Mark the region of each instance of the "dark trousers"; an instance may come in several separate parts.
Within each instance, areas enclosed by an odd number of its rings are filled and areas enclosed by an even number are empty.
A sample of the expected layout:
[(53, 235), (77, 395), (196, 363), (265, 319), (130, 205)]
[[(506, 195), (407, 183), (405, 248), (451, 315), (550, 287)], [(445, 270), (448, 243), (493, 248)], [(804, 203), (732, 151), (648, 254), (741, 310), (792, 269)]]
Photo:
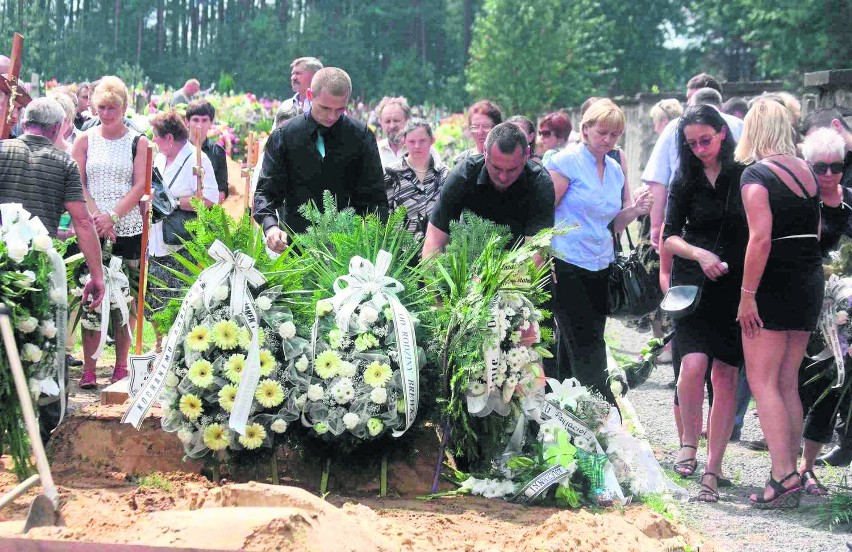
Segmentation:
[(570, 373), (583, 385), (600, 393), (609, 402), (615, 406), (615, 399), (609, 387), (604, 333), (606, 321), (608, 268), (601, 271), (589, 271), (554, 258), (556, 281), (552, 286), (552, 304), (554, 317), (558, 325), (561, 339), (565, 342), (569, 366), (558, 365), (558, 372), (562, 375)]
[[(849, 408), (849, 392), (841, 400), (841, 389), (832, 389), (822, 400), (818, 400), (826, 389), (834, 380), (834, 375), (832, 371), (829, 378), (821, 378), (806, 384), (812, 377), (825, 369), (830, 359), (813, 366), (808, 367), (813, 361), (805, 357), (799, 372), (799, 392), (805, 416), (803, 430), (803, 438), (819, 443), (831, 443), (836, 411), (839, 415), (840, 421), (836, 429), (841, 444), (852, 444), (852, 434), (849, 430), (848, 416)], [(846, 378), (852, 377), (852, 372), (846, 367)]]

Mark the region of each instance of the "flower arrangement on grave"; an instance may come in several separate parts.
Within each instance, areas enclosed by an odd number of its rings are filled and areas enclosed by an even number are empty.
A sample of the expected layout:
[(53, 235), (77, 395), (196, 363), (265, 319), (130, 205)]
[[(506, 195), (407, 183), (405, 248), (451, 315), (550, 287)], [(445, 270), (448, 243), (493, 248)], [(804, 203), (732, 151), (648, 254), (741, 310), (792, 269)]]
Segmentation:
[(464, 223), (451, 223), (450, 242), (445, 253), (437, 258), (432, 277), (443, 307), (437, 312), (435, 354), (441, 361), (445, 399), (443, 406), (445, 440), (450, 433), (453, 453), (466, 457), (470, 467), (486, 465), (501, 451), (506, 433), (511, 430), (521, 412), (521, 401), (527, 395), (544, 386), (541, 358), (550, 355), (547, 349), (552, 333), (539, 323), (550, 315), (540, 307), (548, 297), (545, 290), (549, 269), (548, 265), (537, 266), (533, 258), (549, 247), (552, 231), (545, 231), (522, 245), (506, 250), (509, 237), (507, 230), (466, 212)]
[(308, 454), (328, 458), (339, 452), (361, 452), (372, 458), (381, 458), (391, 451), (405, 450), (416, 417), (433, 402), (428, 392), (425, 352), (419, 344), (423, 342), (432, 298), (421, 284), (421, 271), (416, 262), (422, 245), (404, 227), (404, 209), (396, 210), (385, 223), (375, 215), (358, 216), (349, 208), (338, 211), (334, 198), (326, 192), (321, 210), (315, 205), (303, 206), (302, 213), (311, 224), (306, 232), (294, 237), (295, 245), (305, 253), (305, 287), (313, 291), (313, 324), (310, 336), (311, 352), (290, 370), (290, 379), (295, 399), (290, 413), (299, 417), (303, 425), (302, 444)]
[[(64, 356), (67, 310), (66, 271), (64, 262), (42, 222), (17, 204), (8, 203), (0, 205), (0, 216), (4, 224), (0, 228), (0, 303), (11, 309), (10, 320), (26, 377), (29, 381), (34, 403), (40, 394), (59, 396), (64, 410)], [(31, 471), (29, 446), (4, 344), (0, 360), (0, 448), (13, 456), (15, 474), (22, 479)]]
[[(293, 399), (286, 375), (307, 358), (308, 342), (298, 335), (300, 324), (298, 304), (302, 274), (300, 257), (291, 249), (274, 259), (267, 255), (261, 229), (253, 225), (248, 215), (234, 221), (218, 204), (207, 210), (198, 200), (193, 200), (199, 217), (186, 225), (193, 239), (186, 242), (184, 251), (173, 254), (184, 270), (173, 272), (185, 285), (181, 299), (171, 299), (166, 308), (154, 316), (158, 326), (168, 332), (161, 354), (154, 360), (152, 356), (131, 357), (131, 361), (153, 361), (152, 374), (135, 398), (123, 421), (138, 425), (158, 394), (162, 407), (162, 427), (180, 438), (187, 456), (209, 462), (217, 474), (220, 461), (242, 464), (276, 459), (274, 452), (284, 441), (288, 426), (298, 418), (290, 413)], [(273, 468), (273, 480), (277, 475), (277, 468)]]

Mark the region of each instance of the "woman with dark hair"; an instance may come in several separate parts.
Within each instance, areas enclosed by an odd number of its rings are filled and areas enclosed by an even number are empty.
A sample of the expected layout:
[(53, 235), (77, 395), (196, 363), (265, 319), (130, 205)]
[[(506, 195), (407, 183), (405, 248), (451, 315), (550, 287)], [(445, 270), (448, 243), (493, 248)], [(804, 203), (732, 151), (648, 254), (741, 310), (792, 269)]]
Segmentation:
[(566, 113), (560, 111), (547, 114), (540, 119), (539, 124), (540, 148), (542, 152), (542, 160), (545, 162), (556, 153), (565, 147), (572, 129), (572, 124)]
[(536, 133), (537, 135), (536, 125), (532, 120), (522, 115), (516, 115), (509, 118), (506, 122), (514, 124), (523, 130), (527, 136), (530, 150), (530, 159), (541, 162), (541, 156), (535, 153), (536, 145)]
[(688, 108), (680, 119), (678, 131), (682, 139), (678, 145), (680, 166), (670, 189), (663, 235), (665, 249), (673, 255), (672, 285), (699, 285), (701, 292), (695, 312), (675, 321), (674, 344), (682, 359), (677, 385), (677, 393), (682, 419), (681, 447), (675, 463), (675, 471), (683, 476), (691, 476), (697, 469), (696, 455), (702, 421), (705, 373), (712, 358), (711, 375), (714, 397), (708, 428), (708, 459), (697, 500), (718, 502), (718, 481), (725, 449), (733, 428), (738, 367), (742, 362), (740, 331), (735, 320), (744, 261), (747, 229), (738, 187), (743, 167), (734, 161), (734, 140), (725, 121), (714, 107), (702, 105)]
[(485, 150), (485, 139), (492, 128), (503, 122), (503, 117), (502, 112), (497, 104), (490, 100), (485, 99), (475, 102), (468, 110), (468, 129), (475, 144), (475, 148), (467, 150), (458, 155), (454, 161), (454, 165), (461, 159), (469, 155), (479, 154), (483, 154)]

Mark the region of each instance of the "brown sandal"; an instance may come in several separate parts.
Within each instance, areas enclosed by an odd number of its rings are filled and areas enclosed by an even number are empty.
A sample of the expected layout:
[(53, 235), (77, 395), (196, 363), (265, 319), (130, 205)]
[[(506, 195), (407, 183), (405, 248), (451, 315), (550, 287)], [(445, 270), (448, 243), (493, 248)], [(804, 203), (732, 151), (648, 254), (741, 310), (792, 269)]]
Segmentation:
[(807, 470), (801, 473), (801, 483), (806, 494), (813, 496), (824, 496), (828, 494), (828, 489), (822, 485), (812, 470)]
[(784, 488), (783, 483), (795, 477), (802, 477), (796, 472), (792, 472), (779, 481), (775, 481), (771, 474), (767, 485), (772, 489), (772, 496), (766, 500), (762, 493), (753, 495), (750, 498), (751, 505), (757, 509), (779, 509), (798, 508), (802, 491), (801, 482), (789, 488)]
[[(691, 457), (674, 463), (673, 470), (682, 477), (691, 477), (697, 469), (698, 465), (697, 459), (695, 455)], [(684, 444), (680, 448), (691, 448), (697, 452), (697, 446)]]
[(696, 497), (698, 501), (710, 503), (715, 503), (720, 500), (720, 496), (719, 492), (708, 485), (704, 482), (704, 478), (708, 476), (714, 477), (717, 481), (717, 486), (719, 478), (715, 473), (709, 472), (705, 472), (701, 478), (701, 488)]

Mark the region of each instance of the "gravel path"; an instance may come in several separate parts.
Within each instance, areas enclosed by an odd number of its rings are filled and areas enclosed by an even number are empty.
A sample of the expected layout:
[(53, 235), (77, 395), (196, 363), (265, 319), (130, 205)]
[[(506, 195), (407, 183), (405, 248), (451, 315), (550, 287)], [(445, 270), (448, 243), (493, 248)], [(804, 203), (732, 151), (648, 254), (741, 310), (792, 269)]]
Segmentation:
[[(738, 443), (731, 443), (727, 450), (723, 466), (725, 475), (733, 481), (734, 486), (720, 489), (723, 498), (716, 504), (706, 504), (693, 501), (682, 505), (685, 522), (722, 546), (724, 550), (751, 552), (795, 551), (800, 552), (846, 552), (846, 541), (852, 541), (850, 533), (833, 533), (817, 525), (816, 510), (825, 497), (803, 497), (801, 508), (794, 511), (760, 511), (749, 507), (748, 496), (763, 489), (770, 467), (768, 453), (751, 451)], [(667, 386), (673, 379), (671, 364), (662, 364), (651, 376), (648, 381), (628, 394), (659, 460), (664, 468), (670, 469), (678, 448), (678, 439), (671, 408), (674, 391)], [(651, 335), (627, 328), (617, 321), (610, 320), (607, 327), (607, 340), (616, 356), (634, 358)], [(748, 413), (742, 433), (742, 440), (754, 440), (762, 437), (758, 418)], [(822, 481), (828, 483), (839, 477), (839, 472), (819, 467), (814, 471)], [(699, 488), (696, 476), (686, 481), (685, 485), (691, 496), (695, 496)], [(706, 443), (702, 440), (705, 449), (698, 452), (699, 475), (706, 462)]]

